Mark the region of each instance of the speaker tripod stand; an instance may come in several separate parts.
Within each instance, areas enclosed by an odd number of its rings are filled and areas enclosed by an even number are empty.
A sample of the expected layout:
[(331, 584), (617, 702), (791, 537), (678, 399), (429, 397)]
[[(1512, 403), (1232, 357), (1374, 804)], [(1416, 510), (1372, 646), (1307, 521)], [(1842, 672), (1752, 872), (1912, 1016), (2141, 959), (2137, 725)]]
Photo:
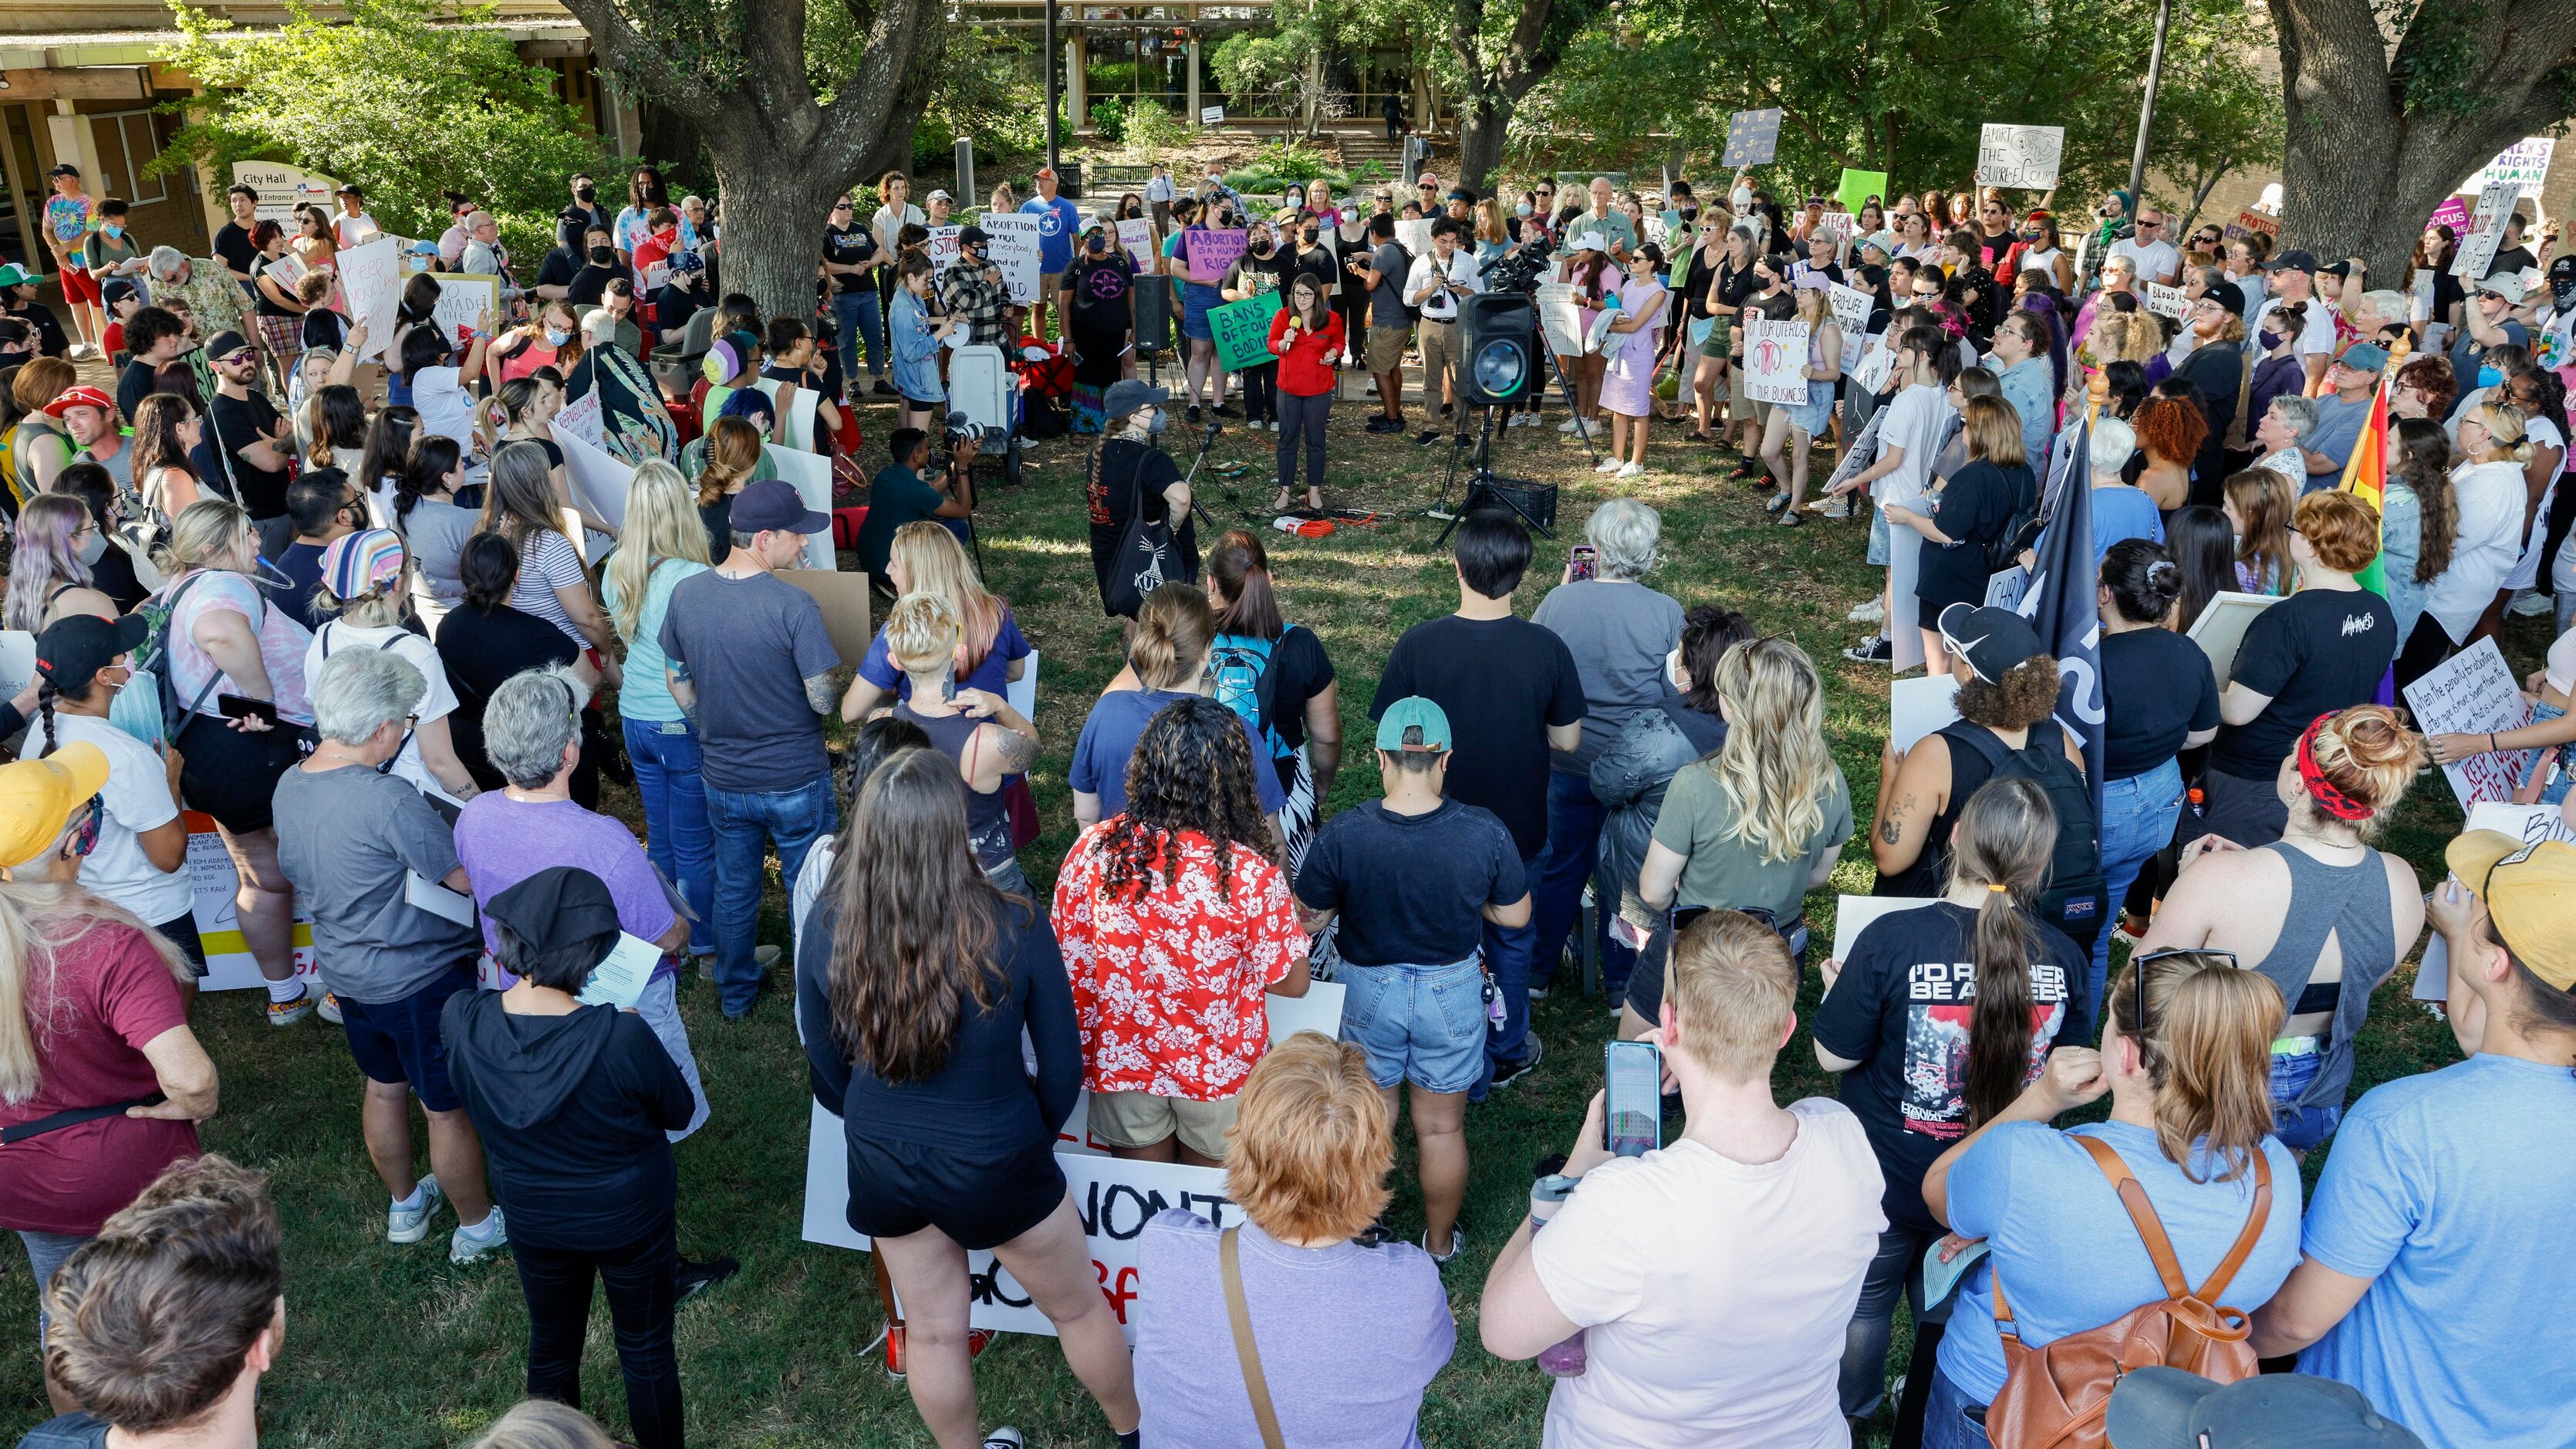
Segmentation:
[[(1502, 507), (1518, 515), (1529, 528), (1540, 535), (1553, 539), (1553, 530), (1533, 515), (1513, 493), (1496, 486), (1499, 482), (1490, 466), (1490, 446), (1497, 406), (1489, 405), (1483, 409), (1484, 417), (1475, 449), (1473, 471), (1469, 474), (1467, 491), (1461, 507), (1450, 516), (1435, 541), (1435, 549), (1444, 546), (1464, 516), (1482, 507)], [(1444, 480), (1440, 498), (1444, 503), (1456, 472), (1459, 448), (1453, 443), (1450, 473)]]

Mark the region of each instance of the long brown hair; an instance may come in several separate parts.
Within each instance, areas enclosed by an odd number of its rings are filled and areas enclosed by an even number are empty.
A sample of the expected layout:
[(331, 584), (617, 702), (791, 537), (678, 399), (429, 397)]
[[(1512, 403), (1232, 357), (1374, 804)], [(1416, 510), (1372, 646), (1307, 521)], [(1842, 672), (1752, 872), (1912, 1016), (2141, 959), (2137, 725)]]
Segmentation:
[(760, 461), (763, 443), (760, 429), (743, 417), (719, 417), (708, 430), (702, 470), (696, 485), (698, 507), (710, 507), (730, 491), (738, 480), (747, 480)]
[(924, 1081), (945, 1066), (966, 998), (989, 1011), (1000, 974), (992, 953), (1005, 896), (982, 875), (968, 840), (964, 787), (954, 765), (936, 750), (915, 750), (889, 759), (868, 778), (842, 840), (835, 889), (837, 915), (828, 978), (833, 1036), (855, 1063), (894, 1084)]
[(2227, 476), (2222, 486), (2224, 499), (2233, 504), (2242, 526), (2236, 554), (2237, 562), (2252, 569), (2257, 590), (2289, 592), (2294, 583), (2294, 566), (2289, 553), (2292, 514), (2296, 503), (2288, 480), (2276, 470), (2255, 466)]
[(1167, 704), (1146, 726), (1126, 766), (1127, 809), (1114, 819), (1099, 846), (1106, 857), (1103, 879), (1106, 892), (1123, 899), (1140, 899), (1175, 882), (1181, 862), (1173, 837), (1186, 830), (1202, 834), (1215, 845), (1215, 866), (1221, 890), (1231, 892), (1232, 847), (1239, 846), (1264, 859), (1275, 851), (1267, 819), (1261, 812), (1252, 771), (1256, 767), (1239, 717), (1225, 704), (1201, 696)]
[(1222, 535), (1204, 563), (1208, 579), (1228, 602), (1215, 616), (1218, 633), (1243, 635), (1276, 641), (1286, 630), (1273, 589), (1266, 551), (1258, 536), (1240, 528)]
[(541, 532), (563, 533), (560, 503), (553, 491), (546, 454), (534, 441), (505, 443), (492, 457), (484, 500), (476, 531), (498, 533), (526, 553), (530, 539)]
[(1177, 689), (1192, 684), (1217, 632), (1215, 616), (1202, 589), (1187, 583), (1165, 583), (1146, 597), (1128, 631), (1125, 654), (1141, 683), (1150, 689)]
[(2428, 585), (2448, 571), (2456, 541), (2459, 509), (2450, 474), (2451, 443), (2441, 424), (2430, 419), (2407, 418), (2394, 420), (2397, 442), (2395, 471), (2419, 500), (2419, 540), (2414, 582)]
[(2155, 1088), (2154, 1121), (2160, 1152), (2196, 1182), (2194, 1144), (2201, 1144), (2221, 1165), (2215, 1180), (2228, 1181), (2245, 1174), (2274, 1124), (2269, 1078), (2270, 1046), (2286, 1015), (2278, 987), (2258, 971), (2238, 969), (2232, 957), (2200, 952), (2167, 952), (2126, 963), (2108, 992), (2111, 1028), (2139, 1047), (2144, 1068)]
[(2024, 908), (2035, 902), (2043, 885), (2058, 827), (2053, 808), (2037, 784), (2020, 778), (1995, 778), (1979, 789), (1961, 810), (1951, 842), (1950, 884), (1988, 887), (1975, 915), (1975, 996), (1970, 1021), (1965, 1091), (1970, 1127), (1991, 1120), (2013, 1102), (2029, 1079), (2033, 1042), (2033, 1001), (2029, 979), (2038, 941)]

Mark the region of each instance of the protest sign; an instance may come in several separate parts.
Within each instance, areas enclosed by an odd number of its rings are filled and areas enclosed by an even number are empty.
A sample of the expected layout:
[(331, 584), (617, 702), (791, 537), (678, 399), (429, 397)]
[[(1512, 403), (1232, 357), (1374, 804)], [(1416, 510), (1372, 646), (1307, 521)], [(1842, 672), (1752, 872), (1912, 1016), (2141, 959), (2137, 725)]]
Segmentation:
[(1829, 283), (1828, 298), (1834, 319), (1841, 331), (1843, 341), (1842, 372), (1847, 375), (1855, 374), (1867, 352), (1869, 341), (1866, 329), (1874, 301), (1869, 293), (1837, 283)]
[[(829, 459), (807, 451), (771, 444), (764, 450), (780, 477), (795, 486), (806, 507), (828, 515), (831, 505), (831, 465)], [(808, 536), (804, 567), (819, 570), (835, 570), (838, 566), (830, 529)]]
[(1780, 321), (1756, 318), (1744, 323), (1746, 338), (1744, 361), (1747, 373), (1747, 393), (1754, 401), (1778, 404), (1804, 405), (1807, 398), (1807, 382), (1803, 376), (1811, 333), (1807, 323), (1795, 319)]
[(2443, 202), (2433, 213), (2426, 223), (2426, 230), (2445, 225), (2453, 228), (2455, 237), (2466, 228), (2470, 218), (2470, 203), (2465, 197), (2454, 195)]
[[(622, 529), (634, 468), (605, 451), (594, 434), (590, 439), (562, 425), (573, 409), (569, 407), (555, 419), (554, 438), (563, 453), (567, 479), (577, 504), (584, 513), (614, 529)], [(598, 421), (595, 390), (583, 400), (593, 403), (591, 422), (595, 430)]]
[(603, 448), (603, 401), (599, 391), (594, 388), (579, 399), (566, 405), (557, 413), (550, 425), (559, 442), (566, 433), (596, 448)]
[(444, 334), (459, 348), (467, 347), (479, 320), (496, 330), (505, 321), (500, 304), (500, 278), (489, 274), (435, 273), (439, 296), (432, 315)]
[[(266, 984), (242, 934), (237, 911), (238, 873), (211, 817), (191, 810), (182, 812), (188, 834), (186, 865), (193, 891), (192, 914), (202, 940), (208, 972), (197, 984), (200, 992), (260, 988)], [(307, 979), (310, 989), (319, 991), (318, 958), (313, 947), (309, 906), (298, 898), (292, 937), (296, 974)]]
[(2536, 199), (2541, 196), (2556, 142), (2551, 137), (2528, 137), (2506, 148), (2462, 186), (2463, 191), (2482, 192), (2488, 185), (2513, 184), (2519, 199)]
[(1742, 168), (1769, 164), (1776, 156), (1778, 133), (1783, 113), (1780, 108), (1737, 111), (1731, 117), (1726, 145), (1720, 165), (1727, 168)]
[(380, 236), (359, 246), (338, 251), (335, 264), (340, 276), (342, 295), (351, 321), (365, 323), (365, 335), (359, 351), (359, 360), (380, 360), (394, 331), (402, 282), (397, 269), (397, 244), (392, 238)]
[(2065, 135), (2063, 127), (1985, 123), (1981, 129), (1977, 175), (1982, 185), (2020, 189), (2047, 190), (2056, 184)]
[(1954, 674), (1895, 681), (1891, 686), (1889, 740), (1899, 751), (1909, 751), (1923, 738), (1958, 718), (1955, 701), (1959, 680)]
[(2145, 296), (2146, 310), (2155, 315), (2181, 320), (2186, 318), (2192, 305), (2185, 297), (2182, 288), (2149, 282), (2142, 285)]
[[(2447, 733), (2484, 734), (2518, 728), (2529, 722), (2531, 710), (2492, 637), (2470, 646), (2408, 685), (2403, 692), (2419, 729), (2427, 736)], [(2463, 810), (2485, 802), (2508, 802), (2536, 759), (2536, 750), (2478, 754), (2442, 767)]]
[(1574, 284), (1565, 282), (1543, 282), (1535, 289), (1534, 302), (1538, 312), (1544, 339), (1551, 352), (1559, 356), (1580, 356), (1584, 324)]
[[(784, 410), (783, 424), (785, 446), (811, 452), (817, 451), (814, 444), (816, 410), (822, 394), (810, 382), (798, 385)], [(771, 400), (775, 411), (781, 390), (789, 385), (775, 379), (760, 378), (755, 385)]]
[(2232, 236), (2260, 234), (2277, 238), (2280, 232), (2280, 223), (2277, 217), (2250, 209), (2242, 209), (2227, 229), (2227, 233)]
[(35, 678), (36, 650), (35, 635), (28, 631), (0, 631), (0, 698), (12, 698), (24, 691)]
[(988, 236), (987, 257), (1001, 271), (1006, 291), (1013, 302), (1024, 305), (1036, 302), (1041, 276), (1041, 218), (1033, 214), (987, 215), (979, 224)]
[(776, 576), (814, 597), (821, 611), (827, 634), (844, 665), (856, 668), (865, 658), (873, 638), (868, 577), (865, 573), (807, 568), (780, 570)]
[(2218, 688), (2223, 692), (2231, 681), (2233, 665), (2245, 633), (2255, 617), (2279, 601), (2279, 597), (2222, 591), (2211, 599), (2187, 634), (2208, 656)]
[(268, 260), (262, 272), (290, 296), (294, 295), (296, 283), (307, 273), (308, 268), (293, 252), (288, 251)]
[(1151, 218), (1120, 219), (1116, 224), (1119, 241), (1138, 271), (1149, 273), (1154, 270), (1157, 257)]
[[(1922, 536), (1910, 527), (1890, 526), (1891, 559), (1888, 578), (1887, 619), (1882, 628), (1891, 645), (1891, 674), (1901, 674), (1926, 662), (1922, 630), (1927, 621), (1921, 620), (1915, 589), (1919, 576)], [(1907, 498), (1881, 498), (1882, 509), (1888, 501), (1919, 505), (1919, 491)]]
[(1207, 315), (1216, 345), (1219, 366), (1226, 371), (1237, 371), (1277, 360), (1268, 348), (1268, 338), (1273, 318), (1284, 304), (1279, 293), (1271, 292), (1211, 309)]
[(2475, 282), (2484, 278), (2491, 260), (2500, 246), (2504, 221), (2512, 215), (2519, 191), (2515, 182), (2504, 181), (2480, 189), (2467, 229), (2458, 236), (2458, 250), (2450, 274)]
[(1841, 174), (1836, 193), (1846, 210), (1856, 213), (1872, 198), (1884, 198), (1887, 188), (1887, 172), (1867, 171), (1845, 168)]
[(1196, 228), (1184, 231), (1182, 249), (1186, 280), (1207, 285), (1220, 283), (1233, 264), (1246, 250), (1248, 232), (1243, 229)]
[(1417, 258), (1430, 255), (1433, 249), (1432, 230), (1436, 219), (1428, 218), (1400, 219), (1396, 222), (1397, 240), (1409, 254)]
[(334, 195), (340, 183), (332, 177), (273, 162), (246, 161), (233, 163), (233, 183), (250, 186), (257, 194), (255, 219), (275, 221), (292, 232), (295, 207), (304, 203), (319, 206), (327, 212), (335, 209)]
[(1889, 914), (1933, 904), (1935, 898), (1919, 897), (1880, 897), (1843, 894), (1838, 896), (1831, 959), (1847, 962), (1859, 936), (1868, 925)]
[(925, 253), (936, 269), (943, 270), (957, 261), (962, 253), (961, 235), (963, 229), (962, 225), (948, 225), (929, 229), (929, 237), (925, 245)]

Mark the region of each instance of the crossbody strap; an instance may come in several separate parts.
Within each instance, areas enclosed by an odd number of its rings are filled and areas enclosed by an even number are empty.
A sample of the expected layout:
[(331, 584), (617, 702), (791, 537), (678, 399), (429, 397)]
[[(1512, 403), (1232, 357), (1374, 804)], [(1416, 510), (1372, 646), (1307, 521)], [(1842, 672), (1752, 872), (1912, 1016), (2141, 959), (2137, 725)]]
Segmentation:
[(2219, 1265), (2196, 1291), (2190, 1289), (2169, 1239), (2143, 1187), (2115, 1150), (2099, 1138), (2078, 1135), (2075, 1139), (2112, 1182), (2148, 1250), (2169, 1298), (2193, 1297), (2212, 1304), (2249, 1257), (2268, 1218), (2272, 1188), (2269, 1164), (2258, 1147), (2253, 1157), (2256, 1188), (2247, 1223)]
[(1260, 1431), (1265, 1449), (1284, 1449), (1284, 1443), (1257, 1350), (1241, 1278), (1238, 1228), (1228, 1228), (1222, 1233), (1220, 1243), (1221, 1276), (1233, 1338), (1255, 1421)]

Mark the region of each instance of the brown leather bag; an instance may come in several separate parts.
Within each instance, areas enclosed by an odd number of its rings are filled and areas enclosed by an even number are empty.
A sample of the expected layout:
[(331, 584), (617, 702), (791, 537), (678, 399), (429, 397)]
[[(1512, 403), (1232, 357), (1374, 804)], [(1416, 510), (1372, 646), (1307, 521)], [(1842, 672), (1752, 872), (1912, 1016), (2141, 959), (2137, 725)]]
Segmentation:
[(2104, 1417), (2113, 1388), (2128, 1371), (2156, 1364), (2198, 1374), (2225, 1384), (2256, 1376), (2260, 1367), (2248, 1340), (2251, 1324), (2245, 1312), (2215, 1302), (2252, 1252), (2266, 1223), (2272, 1191), (2269, 1163), (2259, 1149), (2252, 1158), (2256, 1187), (2248, 1222), (2222, 1261), (2196, 1290), (2190, 1287), (2143, 1186), (2113, 1149), (2096, 1137), (2075, 1136), (2118, 1192), (2168, 1294), (2098, 1328), (2071, 1334), (2034, 1350), (2019, 1339), (1998, 1273), (1994, 1283), (1994, 1309), (2007, 1367), (2006, 1383), (1987, 1411), (1988, 1440), (1999, 1449), (2105, 1449)]

